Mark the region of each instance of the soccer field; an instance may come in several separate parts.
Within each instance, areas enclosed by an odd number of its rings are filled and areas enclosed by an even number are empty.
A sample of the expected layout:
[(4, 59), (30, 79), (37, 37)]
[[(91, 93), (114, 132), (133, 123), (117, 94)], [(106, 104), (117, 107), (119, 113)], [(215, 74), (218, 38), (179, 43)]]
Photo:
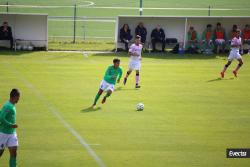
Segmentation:
[[(226, 61), (226, 57), (222, 56), (186, 55), (145, 55), (142, 61), (141, 80), (142, 89), (135, 90), (134, 72), (130, 77), (126, 86), (117, 83), (115, 91), (103, 106), (99, 102), (97, 111), (89, 109), (97, 92), (99, 85), (107, 66), (111, 64), (115, 54), (106, 55), (102, 54), (85, 57), (81, 54), (41, 52), (19, 52), (13, 53), (1, 52), (0, 61), (0, 102), (1, 106), (7, 99), (10, 89), (14, 87), (19, 88), (21, 92), (21, 98), (17, 108), (17, 123), (19, 127), (17, 131), (20, 145), (18, 153), (18, 165), (24, 167), (98, 167), (102, 166), (113, 167), (198, 167), (244, 167), (250, 164), (250, 159), (226, 159), (226, 148), (250, 148), (249, 134), (250, 118), (250, 67), (248, 63), (250, 59), (249, 55), (243, 56), (245, 63), (239, 74), (239, 78), (234, 78), (231, 72), (236, 65), (236, 61), (232, 64), (223, 80), (218, 79), (218, 75)], [(119, 54), (124, 73), (127, 69), (128, 59), (125, 55)], [(0, 162), (0, 167), (7, 167), (9, 153), (6, 151)], [(142, 101), (145, 105), (145, 110), (141, 112), (135, 112), (135, 105)]]

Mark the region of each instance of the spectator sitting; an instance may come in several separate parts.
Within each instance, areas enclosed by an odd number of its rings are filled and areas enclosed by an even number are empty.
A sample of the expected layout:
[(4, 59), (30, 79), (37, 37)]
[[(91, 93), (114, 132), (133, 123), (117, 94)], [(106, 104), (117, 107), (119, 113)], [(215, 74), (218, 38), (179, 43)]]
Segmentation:
[(225, 48), (225, 43), (226, 39), (225, 32), (224, 28), (221, 26), (221, 23), (217, 23), (217, 25), (215, 31), (215, 44), (217, 48), (217, 53), (218, 55), (221, 49), (222, 51), (223, 53)]
[(249, 55), (250, 53), (250, 26), (247, 24), (242, 32), (242, 36), (243, 42), (244, 48), (243, 46), (244, 50), (244, 53), (247, 53), (247, 50)]
[(198, 53), (199, 46), (198, 43), (198, 34), (194, 28), (195, 27), (191, 26), (188, 32), (188, 38), (187, 51), (191, 53)]
[(212, 25), (210, 24), (208, 24), (206, 30), (203, 32), (202, 37), (202, 48), (203, 52), (208, 54), (212, 54), (212, 50), (214, 49), (213, 40), (214, 37), (212, 29)]
[(121, 42), (125, 43), (125, 49), (128, 53), (129, 48), (128, 45), (130, 41), (132, 38), (131, 31), (128, 25), (129, 24), (124, 24), (122, 28), (120, 30), (120, 38)]
[(157, 27), (152, 31), (151, 36), (151, 40), (153, 49), (152, 52), (155, 52), (156, 50), (156, 43), (161, 43), (162, 45), (162, 52), (166, 51), (165, 50), (165, 34), (164, 30), (159, 26), (161, 25), (157, 25)]
[(139, 35), (141, 38), (141, 43), (144, 44), (145, 44), (147, 33), (147, 31), (142, 22), (140, 22), (136, 28), (135, 31), (135, 36)]
[(3, 22), (3, 24), (0, 28), (0, 40), (9, 40), (10, 42), (10, 49), (13, 49), (13, 40), (12, 31), (10, 26), (8, 26), (8, 22), (4, 21), (6, 22)]

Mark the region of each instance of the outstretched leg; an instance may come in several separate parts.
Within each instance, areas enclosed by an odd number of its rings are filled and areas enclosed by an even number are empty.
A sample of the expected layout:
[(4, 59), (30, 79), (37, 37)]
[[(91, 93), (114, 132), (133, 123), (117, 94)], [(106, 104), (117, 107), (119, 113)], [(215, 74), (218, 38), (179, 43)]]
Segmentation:
[(221, 73), (221, 78), (224, 78), (224, 73), (225, 73), (227, 69), (230, 65), (232, 62), (233, 61), (228, 61), (226, 65), (224, 67)]
[(133, 70), (128, 70), (123, 82), (124, 85), (126, 85), (127, 79), (131, 73), (132, 71)]
[(97, 105), (96, 104), (103, 92), (103, 90), (101, 89), (99, 89), (98, 93), (97, 93), (95, 98), (94, 101), (93, 106), (92, 104), (93, 107)]
[(237, 77), (237, 73), (239, 69), (240, 69), (243, 64), (243, 60), (242, 59), (238, 59), (239, 63), (236, 68), (233, 72), (234, 76)]
[(9, 147), (10, 157), (9, 163), (9, 167), (16, 167), (17, 165), (16, 159), (17, 155), (17, 147), (16, 146), (14, 147)]
[(108, 90), (106, 94), (103, 98), (102, 103), (103, 105), (105, 103), (107, 98), (112, 94), (112, 90)]

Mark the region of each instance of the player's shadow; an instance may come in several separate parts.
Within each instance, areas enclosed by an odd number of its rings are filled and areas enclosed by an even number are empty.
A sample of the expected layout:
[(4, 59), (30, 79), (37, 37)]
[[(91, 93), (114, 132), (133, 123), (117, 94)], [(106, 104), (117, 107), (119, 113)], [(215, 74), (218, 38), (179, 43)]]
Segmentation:
[(206, 82), (213, 82), (227, 80), (233, 80), (235, 78), (229, 78), (225, 79), (224, 77), (224, 79), (220, 78), (216, 78), (216, 79), (209, 80)]
[(92, 112), (101, 110), (101, 107), (94, 108), (92, 107), (87, 107), (89, 108), (82, 109), (81, 112), (84, 113)]
[(140, 89), (132, 88), (125, 88), (121, 86), (117, 87), (113, 90), (116, 91), (129, 91), (138, 90)]

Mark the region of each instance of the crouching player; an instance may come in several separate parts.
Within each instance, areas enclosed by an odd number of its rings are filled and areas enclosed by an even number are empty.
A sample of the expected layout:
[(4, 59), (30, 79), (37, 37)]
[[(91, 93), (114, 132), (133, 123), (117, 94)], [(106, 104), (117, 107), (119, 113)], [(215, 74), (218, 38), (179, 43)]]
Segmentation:
[(92, 106), (94, 109), (96, 106), (96, 104), (101, 95), (102, 95), (103, 91), (107, 90), (107, 94), (103, 97), (102, 104), (104, 104), (105, 103), (107, 98), (111, 95), (114, 90), (114, 87), (117, 80), (117, 83), (119, 83), (122, 76), (122, 69), (120, 67), (120, 60), (118, 59), (114, 59), (113, 61), (113, 65), (109, 66), (105, 73), (105, 75), (100, 85), (100, 88), (95, 98), (94, 102)]
[(135, 43), (130, 46), (129, 53), (130, 58), (129, 65), (129, 70), (128, 70), (123, 82), (124, 86), (126, 84), (127, 80), (127, 79), (133, 70), (137, 71), (136, 72), (136, 86), (134, 87), (139, 88), (140, 88), (139, 81), (140, 70), (141, 62), (141, 54), (143, 46), (142, 45), (140, 39), (141, 41), (141, 37), (137, 35), (135, 39)]
[(236, 37), (233, 38), (231, 42), (231, 48), (230, 55), (229, 55), (227, 64), (225, 65), (223, 71), (221, 73), (221, 78), (224, 78), (224, 74), (234, 59), (237, 59), (239, 62), (238, 66), (236, 68), (233, 72), (234, 76), (237, 77), (237, 75), (238, 71), (243, 64), (243, 62), (242, 58), (240, 54), (240, 47), (242, 50), (242, 42), (240, 36), (240, 31), (239, 29), (235, 30), (237, 31)]

